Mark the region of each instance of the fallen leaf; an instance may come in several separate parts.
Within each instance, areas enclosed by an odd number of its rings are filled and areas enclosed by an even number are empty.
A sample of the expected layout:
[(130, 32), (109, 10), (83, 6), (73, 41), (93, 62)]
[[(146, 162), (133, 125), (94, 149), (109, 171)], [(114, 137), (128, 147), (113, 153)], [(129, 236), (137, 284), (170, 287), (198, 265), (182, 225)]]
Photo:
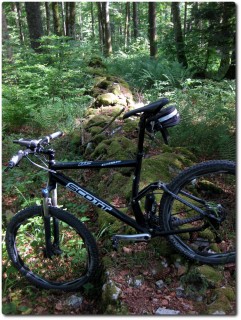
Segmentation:
[(63, 306), (62, 302), (58, 302), (55, 306), (55, 309), (58, 311), (62, 311), (63, 310)]
[(132, 249), (125, 247), (122, 248), (123, 252), (128, 254), (132, 253)]

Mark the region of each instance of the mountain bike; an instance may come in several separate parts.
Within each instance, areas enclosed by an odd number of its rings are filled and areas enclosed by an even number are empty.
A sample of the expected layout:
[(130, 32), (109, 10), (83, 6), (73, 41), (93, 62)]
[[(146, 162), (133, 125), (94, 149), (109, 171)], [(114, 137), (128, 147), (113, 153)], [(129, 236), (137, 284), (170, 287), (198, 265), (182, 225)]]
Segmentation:
[[(46, 186), (42, 190), (42, 204), (26, 208), (17, 213), (8, 224), (6, 234), (6, 245), (9, 256), (13, 264), (25, 278), (37, 286), (46, 289), (55, 289), (67, 291), (76, 290), (93, 279), (99, 267), (99, 259), (96, 241), (84, 222), (57, 205), (57, 184), (61, 186), (83, 198), (93, 205), (103, 210), (136, 230), (136, 234), (117, 234), (112, 236), (113, 246), (117, 250), (120, 241), (147, 241), (157, 237), (166, 237), (169, 241), (170, 245), (187, 258), (201, 263), (214, 265), (231, 263), (235, 262), (235, 162), (223, 160), (215, 160), (203, 162), (186, 169), (176, 176), (173, 181), (167, 184), (161, 181), (154, 182), (139, 191), (139, 187), (144, 150), (143, 146), (146, 131), (153, 135), (159, 130), (167, 144), (168, 134), (167, 128), (178, 124), (181, 118), (175, 106), (168, 106), (163, 108), (169, 101), (165, 97), (160, 100), (128, 112), (122, 118), (139, 116), (139, 125), (137, 151), (135, 160), (79, 161), (55, 161), (55, 150), (49, 147), (50, 141), (62, 136), (62, 132), (57, 132), (40, 139), (20, 139), (12, 141), (23, 147), (8, 163), (7, 170), (18, 165), (24, 157), (39, 168), (48, 171), (48, 180)], [(131, 205), (134, 217), (128, 215), (62, 173), (66, 169), (80, 170), (98, 168), (118, 168), (130, 167), (134, 170), (131, 200)], [(32, 155), (39, 160), (33, 161)]]

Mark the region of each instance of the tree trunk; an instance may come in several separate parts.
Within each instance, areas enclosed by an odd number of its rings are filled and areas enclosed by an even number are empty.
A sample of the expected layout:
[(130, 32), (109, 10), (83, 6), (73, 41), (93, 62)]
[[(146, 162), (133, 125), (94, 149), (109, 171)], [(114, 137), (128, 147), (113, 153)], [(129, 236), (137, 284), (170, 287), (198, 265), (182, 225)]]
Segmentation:
[(17, 2), (14, 4), (16, 4), (17, 16), (17, 24), (19, 31), (19, 37), (21, 45), (25, 44), (24, 43), (24, 35), (23, 31), (22, 18), (21, 5), (20, 7), (21, 3)]
[(30, 39), (31, 47), (37, 52), (39, 52), (40, 43), (39, 41), (43, 35), (43, 28), (41, 16), (40, 7), (40, 2), (25, 2), (25, 8), (27, 16), (27, 21)]
[(83, 26), (82, 11), (82, 4), (80, 1), (79, 6), (79, 10), (78, 14), (79, 20), (79, 34), (78, 38), (79, 40), (83, 40), (83, 29), (82, 31)]
[(47, 36), (50, 35), (50, 13), (49, 2), (45, 2), (46, 19), (46, 32)]
[[(2, 40), (3, 44), (6, 48), (6, 52), (7, 58), (11, 63), (13, 59), (13, 55), (12, 48), (9, 42), (10, 40), (10, 36), (8, 31), (8, 27), (6, 18), (3, 7), (2, 10)], [(2, 48), (4, 49), (4, 47)], [(3, 51), (4, 54), (4, 50)]]
[(76, 13), (75, 11), (76, 7), (76, 3), (74, 2), (70, 2), (69, 5), (69, 29), (68, 27), (69, 32), (69, 36), (73, 38), (74, 40), (75, 38), (75, 19)]
[(126, 49), (129, 43), (130, 32), (129, 31), (130, 14), (130, 2), (126, 2), (126, 8), (125, 12), (126, 10), (125, 21), (125, 32), (124, 37), (125, 35), (124, 44), (125, 49)]
[(95, 30), (94, 25), (95, 27), (94, 14), (94, 6), (92, 1), (91, 4), (91, 19), (92, 33), (92, 38), (95, 38)]
[(69, 2), (65, 2), (65, 14), (66, 18), (65, 22), (66, 28), (66, 36), (69, 36)]
[(103, 2), (97, 2), (98, 12), (98, 16), (99, 34), (100, 43), (103, 53), (103, 51), (105, 47), (105, 22), (104, 15)]
[(52, 2), (53, 21), (54, 28), (54, 32), (57, 36), (61, 36), (62, 35), (61, 30), (60, 20), (59, 15), (59, 11), (58, 2)]
[(186, 32), (186, 28), (187, 14), (187, 4), (188, 6), (187, 2), (185, 2), (184, 11), (184, 15), (183, 30), (183, 36), (185, 40)]
[(173, 19), (173, 23), (175, 38), (176, 45), (177, 55), (178, 62), (182, 64), (184, 67), (188, 67), (188, 65), (185, 53), (185, 46), (184, 42), (183, 37), (181, 26), (180, 10), (178, 2), (172, 2), (171, 6)]
[(112, 48), (111, 31), (110, 25), (109, 12), (109, 2), (103, 2), (102, 4), (104, 20), (105, 32), (105, 54), (106, 56), (110, 56), (112, 53)]
[(133, 2), (133, 25), (134, 35), (134, 39), (137, 39), (139, 35), (138, 20), (138, 4), (137, 2)]
[(64, 3), (62, 0), (61, 5), (61, 10), (62, 26), (62, 33), (65, 37), (66, 35), (66, 29), (65, 18), (65, 14)]
[(148, 9), (149, 9), (148, 13), (149, 23), (149, 32), (150, 50), (150, 55), (152, 58), (156, 58), (157, 56), (157, 44), (156, 25), (156, 3), (154, 2), (149, 2), (148, 5), (149, 5)]
[(225, 2), (221, 4), (222, 6), (222, 21), (221, 30), (222, 38), (222, 42), (220, 46), (221, 58), (219, 69), (217, 73), (217, 78), (220, 79), (224, 78), (228, 71), (231, 64), (231, 56), (233, 51), (233, 63), (235, 60), (235, 37), (233, 37), (233, 34), (230, 34), (230, 30), (232, 30), (230, 23), (231, 20), (233, 16), (233, 3), (225, 3)]

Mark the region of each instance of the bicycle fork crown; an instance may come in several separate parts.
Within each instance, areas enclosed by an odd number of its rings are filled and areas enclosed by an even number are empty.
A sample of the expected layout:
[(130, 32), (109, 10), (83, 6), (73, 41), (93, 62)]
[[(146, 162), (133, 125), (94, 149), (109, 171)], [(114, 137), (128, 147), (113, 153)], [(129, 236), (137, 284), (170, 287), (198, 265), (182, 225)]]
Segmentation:
[(43, 209), (44, 215), (45, 217), (49, 216), (49, 205), (51, 205), (51, 198), (49, 196), (49, 192), (48, 188), (44, 188), (45, 189), (42, 189), (43, 205)]

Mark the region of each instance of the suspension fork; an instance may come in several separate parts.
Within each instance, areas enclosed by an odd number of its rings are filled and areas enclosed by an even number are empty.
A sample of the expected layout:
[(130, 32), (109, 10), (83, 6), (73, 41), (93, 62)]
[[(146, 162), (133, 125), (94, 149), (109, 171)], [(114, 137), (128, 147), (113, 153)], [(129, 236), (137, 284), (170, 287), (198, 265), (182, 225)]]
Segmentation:
[(57, 186), (56, 183), (54, 187), (49, 187), (42, 189), (43, 205), (43, 215), (45, 234), (46, 256), (50, 258), (51, 258), (52, 255), (60, 254), (62, 252), (61, 251), (59, 247), (59, 221), (57, 218), (53, 217), (53, 235), (54, 239), (52, 244), (51, 237), (51, 217), (49, 211), (51, 206), (52, 207), (57, 207)]

